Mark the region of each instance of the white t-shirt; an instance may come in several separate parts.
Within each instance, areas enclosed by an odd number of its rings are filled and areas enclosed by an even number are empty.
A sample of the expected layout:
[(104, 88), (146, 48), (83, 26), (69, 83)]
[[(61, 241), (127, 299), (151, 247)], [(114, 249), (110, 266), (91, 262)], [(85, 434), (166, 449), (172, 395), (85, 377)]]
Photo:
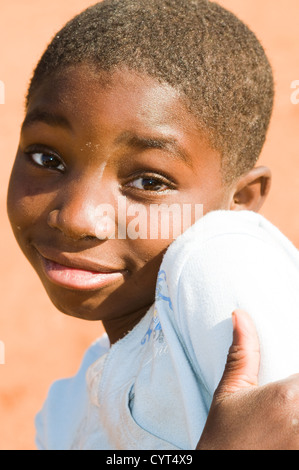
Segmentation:
[(280, 232), (261, 216), (252, 212), (217, 211), (208, 214), (189, 229), (170, 246), (163, 260), (158, 276), (155, 302), (137, 326), (125, 337), (111, 347), (106, 335), (91, 346), (85, 356), (79, 372), (75, 377), (58, 381), (53, 384), (43, 408), (36, 418), (37, 437), (36, 441), (39, 449), (57, 450), (80, 449), (96, 450), (145, 449), (158, 450), (195, 449), (205, 424), (213, 394), (221, 378), (232, 337), (231, 315), (234, 309), (243, 308), (251, 315), (257, 327), (261, 345), (260, 384), (280, 379), (299, 371), (299, 255), (297, 250)]

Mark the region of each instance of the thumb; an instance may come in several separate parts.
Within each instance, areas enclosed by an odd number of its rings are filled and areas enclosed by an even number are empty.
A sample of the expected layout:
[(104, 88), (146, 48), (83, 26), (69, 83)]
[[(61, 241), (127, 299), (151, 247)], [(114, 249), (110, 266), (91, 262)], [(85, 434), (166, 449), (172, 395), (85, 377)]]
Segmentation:
[(260, 361), (260, 352), (258, 335), (254, 324), (249, 315), (245, 311), (237, 310), (232, 313), (233, 323), (233, 342), (228, 355), (224, 373), (216, 392), (217, 398), (221, 398), (235, 392), (254, 387), (258, 385), (258, 377)]

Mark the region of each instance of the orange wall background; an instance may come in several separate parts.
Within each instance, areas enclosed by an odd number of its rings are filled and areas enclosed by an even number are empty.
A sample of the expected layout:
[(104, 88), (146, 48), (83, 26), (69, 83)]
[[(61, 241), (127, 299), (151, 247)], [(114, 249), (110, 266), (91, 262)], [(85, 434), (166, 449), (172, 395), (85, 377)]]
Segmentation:
[[(53, 380), (74, 374), (78, 368), (83, 352), (91, 342), (102, 333), (101, 324), (84, 322), (64, 316), (55, 310), (44, 292), (39, 280), (20, 252), (12, 235), (6, 215), (6, 194), (9, 176), (17, 146), (20, 126), (23, 118), (24, 96), (33, 69), (51, 37), (74, 15), (94, 3), (87, 0), (0, 0), (0, 79), (5, 85), (5, 104), (0, 104), (0, 155), (1, 161), (0, 184), (0, 221), (1, 225), (0, 270), (1, 305), (0, 314), (0, 340), (5, 346), (5, 364), (0, 365), (0, 450), (34, 450), (34, 416), (41, 407), (50, 384)], [(271, 193), (262, 213), (281, 229), (299, 248), (299, 135), (299, 105), (291, 104), (291, 83), (299, 78), (299, 0), (219, 0), (221, 4), (234, 12), (254, 30), (262, 42), (273, 65), (276, 81), (276, 103), (270, 131), (260, 162), (271, 167), (273, 174), (273, 183)]]

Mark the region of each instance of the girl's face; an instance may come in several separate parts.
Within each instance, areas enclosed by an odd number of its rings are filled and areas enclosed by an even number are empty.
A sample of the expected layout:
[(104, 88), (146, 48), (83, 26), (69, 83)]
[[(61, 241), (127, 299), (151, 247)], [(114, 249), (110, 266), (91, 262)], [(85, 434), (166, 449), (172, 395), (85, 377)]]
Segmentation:
[[(156, 278), (163, 255), (181, 226), (177, 209), (202, 203), (204, 213), (217, 209), (229, 209), (230, 201), (229, 192), (222, 182), (221, 161), (219, 154), (209, 146), (199, 130), (195, 118), (188, 112), (175, 90), (147, 76), (141, 76), (125, 70), (100, 74), (83, 65), (68, 69), (44, 82), (31, 97), (21, 132), (20, 142), (10, 182), (8, 197), (8, 213), (15, 236), (22, 250), (40, 277), (53, 303), (64, 313), (89, 320), (102, 320), (111, 341), (114, 342), (128, 332), (143, 316), (154, 300)], [(170, 229), (168, 235), (164, 218), (153, 216), (158, 205), (164, 215), (172, 204), (176, 210), (170, 218)], [(185, 220), (183, 231), (192, 223)]]

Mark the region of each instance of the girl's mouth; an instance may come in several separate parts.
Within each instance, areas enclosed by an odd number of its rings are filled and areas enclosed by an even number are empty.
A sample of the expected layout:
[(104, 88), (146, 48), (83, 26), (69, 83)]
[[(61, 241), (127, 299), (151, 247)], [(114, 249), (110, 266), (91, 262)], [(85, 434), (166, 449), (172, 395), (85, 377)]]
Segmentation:
[(77, 290), (96, 290), (107, 286), (124, 279), (124, 272), (122, 271), (99, 272), (81, 268), (66, 266), (41, 256), (43, 269), (46, 276), (50, 281), (57, 285), (67, 288)]

